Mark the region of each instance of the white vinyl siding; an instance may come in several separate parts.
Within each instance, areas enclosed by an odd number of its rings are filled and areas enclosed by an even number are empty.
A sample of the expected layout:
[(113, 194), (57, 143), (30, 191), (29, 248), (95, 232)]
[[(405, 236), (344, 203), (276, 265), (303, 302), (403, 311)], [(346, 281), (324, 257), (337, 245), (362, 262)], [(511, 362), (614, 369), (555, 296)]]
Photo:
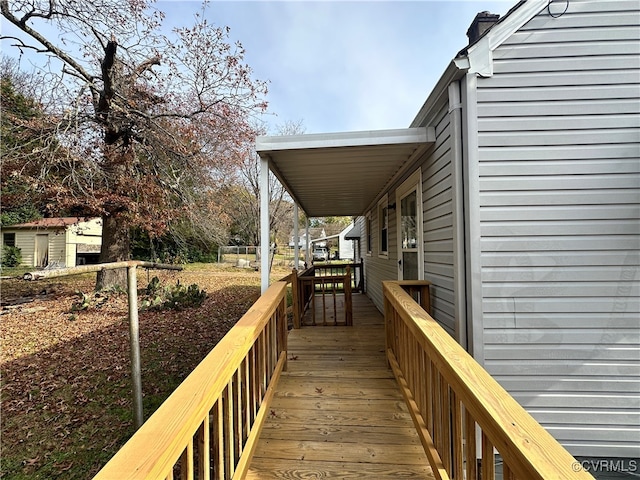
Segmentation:
[[(432, 282), (431, 295), (431, 314), (452, 336), (456, 337), (456, 327), (454, 297), (453, 210), (451, 136), (449, 126), (448, 104), (442, 103), (440, 109), (432, 122), (435, 127), (436, 142), (418, 161), (422, 174), (423, 247), (424, 251), (424, 279)], [(365, 268), (367, 284), (367, 292), (379, 310), (383, 309), (382, 280), (393, 280), (398, 278), (398, 251), (396, 225), (396, 214), (389, 215), (389, 259), (378, 258), (379, 241), (374, 234), (373, 256), (365, 258)], [(409, 175), (412, 170), (408, 168), (408, 173), (396, 182), (389, 192), (389, 198), (395, 198), (395, 191)], [(378, 232), (378, 215), (372, 217), (372, 231)]]
[(26, 232), (19, 230), (12, 230), (9, 226), (7, 229), (3, 229), (3, 233), (15, 233), (15, 246), (21, 250), (22, 265), (29, 266), (33, 266), (34, 262), (35, 240), (35, 236), (30, 232)]
[(432, 316), (455, 338), (455, 325), (453, 247), (453, 193), (451, 139), (448, 105), (442, 107), (437, 116), (436, 130), (436, 145), (422, 166), (423, 188), (423, 228), (425, 280), (432, 281)]
[(396, 227), (395, 215), (388, 215), (388, 256), (383, 256), (380, 243), (380, 214), (383, 209), (377, 208), (371, 209), (371, 231), (372, 251), (370, 256), (365, 257), (365, 279), (367, 294), (372, 300), (379, 310), (383, 311), (384, 300), (383, 296), (382, 285), (382, 280), (392, 280), (397, 279), (397, 250)]
[(21, 249), (22, 259), (22, 265), (29, 266), (34, 266), (36, 262), (34, 256), (36, 245), (36, 235), (48, 235), (48, 259), (50, 263), (54, 262), (59, 266), (71, 267), (76, 266), (76, 253), (78, 244), (101, 245), (102, 221), (99, 218), (83, 221), (64, 227), (59, 226), (53, 227), (42, 226), (30, 228), (10, 226), (2, 230), (0, 237), (1, 242), (5, 233), (15, 233), (15, 246)]
[[(49, 261), (50, 265), (56, 265), (62, 267), (68, 266), (66, 263), (66, 230), (60, 229), (48, 230), (49, 238)], [(74, 264), (69, 266), (75, 266)]]
[[(436, 132), (436, 143), (418, 161), (422, 174), (423, 243), (424, 253), (424, 278), (432, 282), (431, 304), (432, 308), (431, 314), (451, 335), (455, 337), (454, 275), (453, 260), (453, 224), (451, 146), (448, 107), (447, 103), (442, 103), (432, 122)], [(379, 249), (378, 240), (374, 234), (373, 255), (365, 258), (365, 265), (367, 292), (379, 309), (383, 309), (381, 281), (398, 279), (398, 253), (396, 223), (396, 214), (389, 214), (389, 259), (378, 258)], [(404, 178), (399, 179), (388, 193), (390, 198), (395, 198), (395, 191), (412, 171), (410, 168)], [(378, 232), (378, 215), (372, 217), (372, 232)]]
[(544, 426), (576, 456), (638, 456), (640, 432), (639, 268), (640, 238), (640, 50), (638, 1), (572, 1), (563, 16), (553, 19), (544, 10), (494, 51), (494, 77), (478, 79), (479, 205), (485, 366)]

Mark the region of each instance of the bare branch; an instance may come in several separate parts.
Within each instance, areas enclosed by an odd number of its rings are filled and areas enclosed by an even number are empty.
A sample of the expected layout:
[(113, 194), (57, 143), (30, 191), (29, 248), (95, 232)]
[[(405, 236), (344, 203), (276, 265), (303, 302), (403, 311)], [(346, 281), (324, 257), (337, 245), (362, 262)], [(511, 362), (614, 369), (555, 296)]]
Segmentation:
[[(23, 19), (17, 19), (9, 9), (8, 0), (0, 0), (0, 11), (4, 17), (21, 30), (37, 41), (45, 47), (47, 52), (53, 53), (65, 63), (77, 71), (79, 75), (89, 82), (91, 81), (91, 77), (78, 62), (61, 49), (56, 46), (37, 31), (30, 27), (25, 21), (34, 16), (33, 12), (23, 17)], [(53, 13), (51, 9), (47, 18)], [(53, 4), (50, 0), (50, 9)]]

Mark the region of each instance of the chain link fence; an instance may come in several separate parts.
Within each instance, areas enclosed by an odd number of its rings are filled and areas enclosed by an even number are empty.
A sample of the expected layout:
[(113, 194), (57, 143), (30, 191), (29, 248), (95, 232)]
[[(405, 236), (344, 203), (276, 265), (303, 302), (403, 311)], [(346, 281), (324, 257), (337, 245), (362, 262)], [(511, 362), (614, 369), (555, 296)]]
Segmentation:
[[(260, 265), (260, 246), (221, 246), (218, 251), (218, 263), (241, 268), (248, 268), (259, 269)], [(294, 268), (294, 247), (276, 247), (275, 254), (273, 260), (272, 266)], [(300, 254), (300, 264), (304, 263), (304, 253), (301, 249)]]

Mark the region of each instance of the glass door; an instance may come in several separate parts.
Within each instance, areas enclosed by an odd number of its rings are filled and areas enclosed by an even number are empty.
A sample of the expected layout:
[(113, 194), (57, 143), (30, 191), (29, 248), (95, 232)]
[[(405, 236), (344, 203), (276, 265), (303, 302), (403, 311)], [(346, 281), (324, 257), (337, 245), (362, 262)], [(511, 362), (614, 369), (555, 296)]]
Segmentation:
[(396, 195), (398, 235), (399, 254), (398, 258), (398, 280), (412, 280), (423, 279), (424, 275), (422, 264), (422, 255), (421, 192), (420, 188), (421, 182), (420, 171), (416, 171), (397, 191)]

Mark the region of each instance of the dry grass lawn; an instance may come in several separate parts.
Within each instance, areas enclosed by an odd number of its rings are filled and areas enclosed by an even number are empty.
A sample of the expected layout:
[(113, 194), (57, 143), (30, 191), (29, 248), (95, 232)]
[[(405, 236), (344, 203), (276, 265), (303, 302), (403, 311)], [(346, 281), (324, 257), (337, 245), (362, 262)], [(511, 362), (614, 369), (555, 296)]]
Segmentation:
[[(1, 385), (1, 457), (0, 477), (16, 479), (87, 479), (92, 477), (133, 433), (126, 293), (120, 293), (94, 299), (88, 309), (74, 312), (71, 306), (80, 299), (76, 291), (92, 294), (95, 275), (85, 275), (30, 283), (15, 279), (1, 281), (2, 309), (0, 318), (2, 345), (0, 357)], [(201, 265), (189, 267), (183, 272), (151, 272), (149, 276), (158, 275), (164, 283), (196, 284), (208, 293), (202, 307), (175, 311), (140, 311), (140, 333), (145, 419), (149, 416), (214, 346), (243, 314), (259, 295), (260, 274), (254, 271)], [(148, 283), (147, 275), (143, 269), (139, 274), (138, 286), (143, 289)], [(282, 277), (287, 271), (274, 273), (275, 278)]]

